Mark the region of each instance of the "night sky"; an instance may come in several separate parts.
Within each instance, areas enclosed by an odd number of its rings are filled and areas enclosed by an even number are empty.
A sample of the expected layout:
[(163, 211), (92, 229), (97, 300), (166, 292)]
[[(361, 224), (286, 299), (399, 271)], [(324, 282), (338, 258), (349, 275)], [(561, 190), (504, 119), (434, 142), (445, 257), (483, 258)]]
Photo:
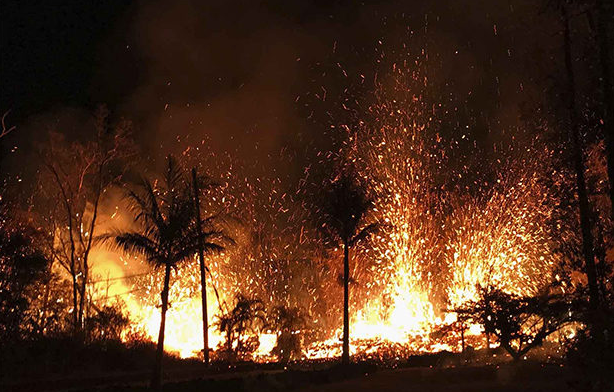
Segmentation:
[[(443, 105), (444, 132), (455, 134), (470, 129), (478, 143), (489, 146), (504, 133), (517, 126), (527, 102), (536, 107), (544, 97), (558, 45), (557, 21), (529, 0), (491, 2), (371, 1), (289, 1), (277, 0), (221, 2), (179, 1), (128, 2), (124, 1), (86, 2), (2, 2), (2, 39), (1, 110), (11, 109), (10, 121), (21, 129), (16, 138), (26, 150), (35, 136), (52, 128), (71, 135), (79, 132), (88, 114), (99, 104), (106, 104), (114, 117), (128, 117), (135, 123), (135, 135), (143, 151), (176, 150), (206, 138), (215, 151), (227, 151), (262, 162), (287, 147), (299, 156), (306, 145), (325, 150), (329, 141), (324, 135), (336, 98), (359, 75), (366, 75), (367, 83), (399, 58), (414, 58), (426, 52), (431, 102)], [(312, 97), (327, 90), (327, 102), (315, 108)]]
[(57, 105), (86, 105), (96, 99), (96, 93), (90, 89), (99, 65), (101, 44), (112, 32), (115, 26), (130, 9), (129, 2), (121, 1), (90, 2), (70, 1), (52, 2), (22, 1), (2, 1), (1, 45), (2, 49), (1, 96), (1, 106), (4, 110), (11, 109), (18, 118), (49, 109)]

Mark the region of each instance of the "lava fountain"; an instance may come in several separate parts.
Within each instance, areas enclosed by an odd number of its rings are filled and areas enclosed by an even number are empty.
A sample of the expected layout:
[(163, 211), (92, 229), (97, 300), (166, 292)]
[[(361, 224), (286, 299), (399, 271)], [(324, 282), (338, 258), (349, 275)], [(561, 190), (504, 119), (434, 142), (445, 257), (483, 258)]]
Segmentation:
[[(377, 201), (371, 217), (381, 222), (383, 229), (369, 243), (353, 252), (351, 267), (351, 349), (354, 354), (372, 354), (384, 345), (395, 345), (410, 353), (459, 349), (459, 341), (430, 338), (436, 327), (455, 321), (455, 315), (447, 310), (475, 298), (477, 285), (495, 285), (513, 293), (534, 293), (547, 283), (557, 261), (552, 259), (552, 240), (548, 226), (553, 207), (552, 195), (541, 179), (549, 173), (547, 165), (551, 153), (538, 143), (520, 148), (523, 153), (497, 162), (496, 174), (490, 181), (471, 180), (481, 191), (471, 193), (458, 185), (458, 178), (472, 171), (466, 167), (456, 169), (448, 159), (448, 152), (455, 144), (454, 139), (445, 140), (439, 136), (433, 111), (428, 108), (416, 87), (424, 80), (414, 74), (406, 75), (395, 69), (390, 83), (378, 85), (372, 104), (355, 126), (341, 125), (347, 136), (339, 153), (332, 154), (344, 165), (352, 165), (360, 174), (360, 180)], [(207, 260), (210, 273), (208, 290), (210, 325), (238, 292), (260, 296), (268, 305), (289, 304), (307, 309), (312, 320), (331, 319), (310, 327), (324, 329), (303, 351), (306, 358), (334, 357), (340, 355), (340, 313), (332, 315), (317, 304), (341, 304), (340, 288), (309, 277), (327, 271), (329, 279), (343, 265), (337, 251), (322, 253), (318, 256), (298, 257), (292, 247), (317, 248), (317, 236), (309, 237), (307, 228), (308, 214), (295, 200), (288, 200), (287, 193), (274, 189), (264, 192), (264, 197), (246, 197), (247, 192), (226, 187), (232, 206), (249, 203), (242, 208), (253, 212), (239, 231), (236, 248)], [(200, 278), (196, 260), (173, 271), (167, 320), (166, 349), (187, 357), (196, 355), (202, 346), (200, 299)], [(120, 293), (136, 329), (153, 341), (157, 338), (160, 314), (158, 309), (161, 275), (153, 272), (128, 280), (129, 274), (124, 272)], [(253, 228), (273, 216), (287, 226), (272, 225), (264, 230), (277, 239), (264, 253)], [(275, 343), (276, 334), (262, 333), (256, 357), (266, 358)], [(219, 346), (222, 336), (212, 327), (208, 332), (211, 348)], [(305, 267), (305, 259), (325, 258), (326, 268)], [(259, 214), (257, 206), (274, 206)], [(138, 259), (118, 264), (139, 265)], [(261, 288), (284, 291), (284, 297), (278, 294)]]

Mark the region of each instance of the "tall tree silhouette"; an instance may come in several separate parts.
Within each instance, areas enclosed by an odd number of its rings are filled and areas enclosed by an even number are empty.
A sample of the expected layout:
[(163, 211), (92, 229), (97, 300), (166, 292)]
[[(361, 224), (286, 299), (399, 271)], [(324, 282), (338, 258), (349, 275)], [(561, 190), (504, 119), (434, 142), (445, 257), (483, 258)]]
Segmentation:
[(373, 201), (351, 173), (344, 172), (341, 176), (332, 182), (325, 195), (323, 214), (325, 221), (323, 226), (328, 234), (343, 246), (344, 254), (343, 284), (344, 290), (343, 325), (343, 340), (342, 363), (349, 364), (349, 284), (350, 278), (349, 274), (350, 250), (354, 245), (370, 236), (378, 227), (378, 223), (365, 224), (368, 212), (373, 208)]
[(127, 253), (141, 255), (155, 268), (164, 268), (164, 281), (161, 296), (161, 318), (154, 369), (151, 382), (152, 389), (160, 390), (162, 385), (162, 366), (164, 343), (166, 314), (168, 307), (169, 292), (171, 269), (175, 267), (180, 263), (192, 257), (197, 253), (199, 236), (195, 228), (195, 210), (189, 182), (182, 168), (173, 157), (168, 156), (166, 171), (161, 187), (154, 187), (149, 180), (143, 178), (140, 190), (129, 192), (133, 216), (139, 228), (133, 231), (117, 232), (105, 235), (103, 239), (111, 239), (116, 246)]
[[(196, 230), (198, 234), (197, 240), (197, 244), (199, 259), (199, 265), (201, 280), (201, 289), (203, 328), (203, 360), (207, 366), (209, 361), (208, 326), (206, 283), (206, 268), (204, 257), (205, 253), (217, 253), (223, 251), (224, 247), (220, 242), (226, 242), (230, 240), (222, 231), (216, 230), (213, 226), (214, 221), (218, 216), (210, 216), (204, 219), (201, 218), (200, 190), (203, 189), (203, 185), (204, 179), (197, 176), (196, 168), (192, 168), (192, 186), (194, 201), (194, 206)], [(205, 185), (214, 185), (210, 183)]]
[(612, 89), (611, 46), (609, 31), (610, 22), (614, 8), (611, 1), (596, 0), (595, 5), (597, 16), (597, 41), (599, 48), (599, 59), (602, 71), (601, 78), (602, 91), (604, 111), (604, 130), (606, 150), (608, 178), (610, 184), (609, 195), (611, 203), (610, 213), (614, 222), (614, 93)]
[(567, 76), (567, 83), (569, 122), (572, 153), (574, 168), (576, 176), (576, 185), (579, 203), (579, 208), (582, 237), (582, 245), (585, 264), (585, 270), (588, 280), (590, 300), (591, 306), (594, 308), (598, 307), (600, 303), (595, 262), (594, 240), (591, 226), (591, 209), (588, 198), (588, 194), (585, 175), (584, 153), (580, 136), (579, 123), (576, 110), (576, 92), (575, 79), (571, 49), (571, 39), (569, 18), (566, 4), (563, 1), (560, 5), (561, 17), (563, 24), (564, 52), (565, 68)]

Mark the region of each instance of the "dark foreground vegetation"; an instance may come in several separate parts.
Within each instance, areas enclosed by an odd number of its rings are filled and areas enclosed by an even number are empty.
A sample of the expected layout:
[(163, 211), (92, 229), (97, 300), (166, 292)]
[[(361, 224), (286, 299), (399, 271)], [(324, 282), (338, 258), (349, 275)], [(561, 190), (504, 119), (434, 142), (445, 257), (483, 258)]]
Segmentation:
[[(465, 364), (454, 366), (449, 364), (462, 362), (457, 354), (445, 353), (417, 357), (391, 365), (378, 362), (362, 362), (344, 366), (329, 361), (295, 364), (286, 366), (245, 363), (232, 366), (217, 364), (206, 370), (199, 364), (186, 364), (168, 367), (162, 391), (214, 391), (260, 392), (303, 391), (360, 391), (364, 390), (391, 391), (553, 391), (563, 392), (588, 391), (611, 391), (614, 378), (611, 373), (604, 374), (598, 378), (588, 377), (583, 368), (559, 364), (525, 361), (521, 363)], [(77, 380), (54, 380), (45, 384), (33, 381), (28, 385), (8, 386), (8, 391), (51, 391), (68, 390), (84, 392), (93, 391), (119, 391), (134, 392), (151, 390), (146, 384), (150, 375), (135, 373), (119, 373)]]
[[(258, 391), (276, 391), (297, 390), (309, 386), (316, 386), (360, 377), (378, 370), (374, 364), (353, 364), (348, 366), (332, 365), (325, 366), (319, 365), (320, 369), (277, 369), (264, 369), (257, 367), (250, 371), (242, 373), (235, 370), (231, 373), (199, 378), (188, 381), (168, 382), (164, 384), (163, 391), (235, 391), (239, 392)], [(148, 391), (148, 387), (129, 387), (113, 386), (108, 390), (129, 391)]]
[[(0, 361), (2, 368), (0, 375), (2, 382), (39, 380), (103, 375), (108, 373), (146, 371), (150, 370), (155, 358), (156, 347), (154, 343), (143, 340), (137, 340), (126, 343), (116, 340), (109, 340), (86, 343), (70, 337), (45, 339), (17, 342), (5, 344), (0, 352)], [(199, 361), (182, 360), (172, 355), (167, 355), (165, 361), (169, 366), (188, 365)]]
[[(406, 359), (395, 358), (357, 361), (347, 365), (340, 364), (335, 359), (278, 363), (268, 363), (213, 361), (206, 367), (198, 360), (184, 360), (171, 356), (165, 358), (163, 391), (227, 391), (250, 392), (307, 390), (340, 391), (372, 390), (391, 391), (554, 391), (562, 392), (611, 391), (614, 381), (611, 343), (593, 341), (582, 335), (571, 343), (565, 357), (552, 357), (557, 346), (549, 345), (532, 351), (527, 360), (510, 361), (511, 357), (504, 348), (475, 350), (468, 349), (465, 353), (443, 352), (410, 356)], [(33, 346), (11, 358), (3, 357), (3, 364), (9, 364), (0, 381), (1, 390), (20, 392), (33, 391), (149, 391), (150, 369), (155, 360), (155, 345), (151, 343), (125, 345), (119, 342), (86, 346), (70, 343), (67, 339), (47, 343), (45, 348)]]
[(581, 374), (571, 369), (533, 363), (518, 365), (507, 364), (503, 365), (488, 365), (452, 368), (409, 368), (387, 369), (358, 378), (317, 386), (312, 386), (301, 390), (308, 391), (328, 391), (332, 392), (359, 391), (414, 392), (424, 391), (437, 392), (441, 391), (470, 392), (476, 391), (485, 392), (539, 392), (570, 392), (575, 390), (574, 385), (582, 378)]

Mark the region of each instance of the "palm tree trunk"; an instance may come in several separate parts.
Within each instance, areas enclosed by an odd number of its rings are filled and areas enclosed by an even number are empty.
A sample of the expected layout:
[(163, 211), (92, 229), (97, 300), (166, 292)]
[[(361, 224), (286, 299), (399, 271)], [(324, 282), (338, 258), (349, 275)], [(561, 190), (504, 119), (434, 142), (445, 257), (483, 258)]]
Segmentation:
[(164, 353), (164, 344), (165, 330), (166, 314), (168, 307), (169, 287), (171, 267), (169, 263), (167, 263), (165, 269), (165, 273), (163, 290), (161, 294), (162, 300), (161, 315), (161, 319), (157, 347), (154, 369), (151, 384), (151, 389), (159, 391), (162, 389), (162, 365)]
[(234, 335), (232, 332), (232, 326), (229, 325), (228, 329), (227, 338), (227, 348), (229, 356), (232, 352), (232, 349), (234, 337)]
[(199, 259), (199, 263), (201, 282), (202, 313), (203, 327), (203, 357), (205, 365), (209, 365), (208, 324), (207, 304), (206, 287), (206, 274), (204, 260), (202, 230), (202, 226), (200, 212), (200, 206), (198, 189), (196, 169), (192, 168), (192, 175), (196, 220), (198, 235)]
[(343, 320), (343, 341), (342, 360), (342, 364), (346, 365), (349, 364), (349, 248), (348, 241), (344, 241), (344, 273), (343, 277), (344, 289), (344, 297)]
[(599, 306), (599, 295), (597, 283), (594, 253), (594, 243), (591, 229), (590, 212), (586, 182), (584, 175), (583, 151), (579, 134), (578, 123), (575, 107), (575, 83), (571, 51), (571, 45), (569, 23), (566, 6), (562, 4), (561, 9), (564, 26), (564, 47), (565, 61), (568, 83), (568, 106), (570, 121), (570, 129), (573, 153), (574, 167), (576, 174), (576, 182), (579, 204), (583, 254), (585, 261), (585, 271), (588, 281), (591, 307), (595, 308)]
[(465, 326), (463, 323), (461, 326), (461, 353), (464, 354), (465, 352)]

